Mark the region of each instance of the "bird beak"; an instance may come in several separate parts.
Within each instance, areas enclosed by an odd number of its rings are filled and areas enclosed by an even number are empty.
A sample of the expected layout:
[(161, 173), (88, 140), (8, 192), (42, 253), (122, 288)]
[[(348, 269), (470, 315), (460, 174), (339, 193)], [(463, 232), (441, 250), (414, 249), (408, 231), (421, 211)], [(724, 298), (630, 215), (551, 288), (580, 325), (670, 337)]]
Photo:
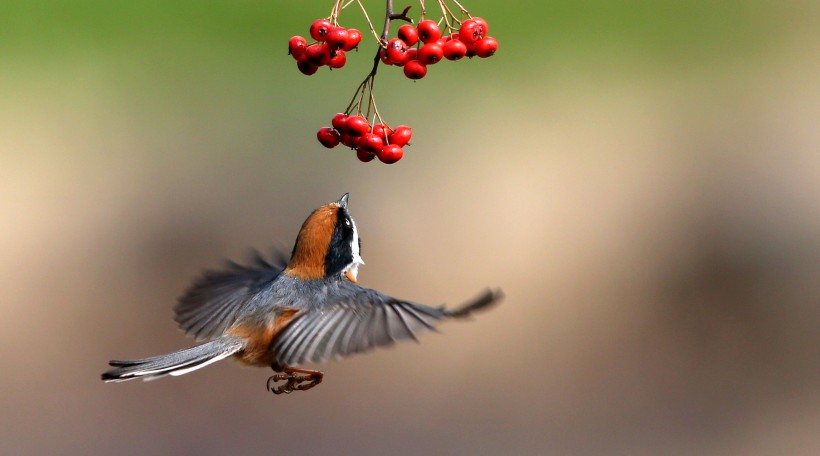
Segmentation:
[(347, 205), (349, 196), (349, 193), (345, 193), (337, 202), (337, 204), (341, 207), (345, 209), (347, 209)]

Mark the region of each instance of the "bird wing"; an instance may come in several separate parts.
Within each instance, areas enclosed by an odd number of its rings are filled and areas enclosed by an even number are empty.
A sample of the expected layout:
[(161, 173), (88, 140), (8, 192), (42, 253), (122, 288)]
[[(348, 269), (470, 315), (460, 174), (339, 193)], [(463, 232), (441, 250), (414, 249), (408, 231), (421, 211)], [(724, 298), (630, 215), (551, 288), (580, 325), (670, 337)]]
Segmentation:
[(333, 302), (327, 302), (316, 308), (301, 312), (279, 332), (273, 342), (273, 349), (276, 361), (283, 366), (295, 366), (308, 362), (317, 363), (366, 351), (379, 346), (388, 346), (400, 340), (416, 338), (416, 332), (434, 330), (437, 323), (444, 319), (466, 317), (476, 310), (489, 306), (501, 297), (500, 291), (489, 290), (454, 311), (439, 307), (431, 307), (393, 298), (374, 290), (361, 287), (351, 282), (344, 282), (343, 287), (350, 293), (340, 293), (344, 296)]
[(279, 275), (285, 266), (288, 258), (280, 251), (275, 251), (272, 260), (265, 259), (258, 251), (254, 251), (250, 265), (245, 266), (229, 261), (225, 269), (217, 271), (210, 270), (203, 273), (178, 300), (178, 304), (174, 308), (175, 320), (184, 331), (198, 340), (213, 338), (220, 335), (235, 322), (240, 311), (251, 299), (262, 285), (269, 283)]

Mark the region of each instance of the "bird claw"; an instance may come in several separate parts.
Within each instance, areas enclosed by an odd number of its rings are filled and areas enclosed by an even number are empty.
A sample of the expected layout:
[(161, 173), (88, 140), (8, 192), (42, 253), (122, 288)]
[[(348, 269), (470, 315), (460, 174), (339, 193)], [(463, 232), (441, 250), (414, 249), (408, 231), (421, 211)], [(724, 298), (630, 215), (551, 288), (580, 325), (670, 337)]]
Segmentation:
[[(267, 382), (267, 389), (274, 394), (288, 394), (297, 390), (302, 391), (307, 390), (321, 383), (323, 379), (323, 373), (320, 372), (286, 369), (284, 373), (278, 373), (270, 377)], [(285, 383), (277, 385), (280, 381), (285, 381)]]
[[(293, 391), (292, 378), (285, 374), (275, 374), (268, 379), (267, 384), (267, 390), (275, 394), (289, 393)], [(287, 380), (287, 382), (281, 385), (276, 385), (277, 382), (284, 381), (282, 380)]]

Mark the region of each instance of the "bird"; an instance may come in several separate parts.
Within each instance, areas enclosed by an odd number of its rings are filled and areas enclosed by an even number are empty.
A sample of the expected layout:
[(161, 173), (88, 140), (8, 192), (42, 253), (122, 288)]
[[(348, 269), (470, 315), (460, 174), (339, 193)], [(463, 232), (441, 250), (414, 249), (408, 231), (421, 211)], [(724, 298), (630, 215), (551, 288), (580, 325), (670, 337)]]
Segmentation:
[(266, 382), (266, 389), (275, 394), (307, 390), (323, 382), (324, 372), (301, 367), (307, 363), (317, 364), (390, 345), (402, 340), (417, 340), (417, 333), (436, 330), (437, 324), (445, 320), (464, 319), (499, 302), (504, 295), (500, 289), (487, 289), (455, 309), (419, 304), (389, 296), (379, 291), (361, 286), (358, 282), (358, 268), (365, 263), (361, 256), (361, 241), (356, 223), (348, 211), (349, 194), (345, 193), (339, 200), (320, 206), (309, 215), (300, 228), (289, 259), (280, 250), (269, 260), (257, 251), (248, 265), (228, 261), (224, 269), (204, 271), (179, 298), (174, 310), (174, 319), (182, 330), (201, 344), (172, 353), (135, 360), (113, 360), (108, 363), (113, 368), (100, 375), (104, 382), (121, 382), (139, 378), (146, 380), (183, 375), (229, 357), (247, 365), (272, 368), (275, 373)]

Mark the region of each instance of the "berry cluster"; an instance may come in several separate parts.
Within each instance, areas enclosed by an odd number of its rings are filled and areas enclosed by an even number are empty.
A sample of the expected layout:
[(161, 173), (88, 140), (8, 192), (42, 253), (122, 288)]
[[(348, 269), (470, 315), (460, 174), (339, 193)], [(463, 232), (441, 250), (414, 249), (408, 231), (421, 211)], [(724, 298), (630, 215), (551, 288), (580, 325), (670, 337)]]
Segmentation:
[(289, 41), (289, 52), (297, 62), (298, 69), (305, 75), (315, 74), (319, 67), (327, 65), (332, 69), (344, 67), (346, 60), (345, 52), (355, 49), (362, 39), (361, 32), (354, 28), (347, 29), (340, 26), (335, 26), (329, 21), (325, 19), (320, 19), (313, 22), (309, 31), (310, 35), (316, 42), (309, 45), (306, 39), (301, 36), (293, 36)]
[[(393, 9), (393, 1), (387, 1), (382, 32), (377, 32), (362, 2), (358, 0), (334, 0), (328, 18), (315, 20), (310, 27), (311, 44), (302, 36), (293, 36), (289, 41), (289, 52), (297, 62), (298, 69), (306, 75), (313, 75), (322, 66), (341, 69), (346, 63), (345, 53), (357, 48), (363, 37), (359, 30), (339, 26), (339, 17), (348, 6), (360, 8), (378, 45), (371, 70), (359, 85), (346, 109), (333, 118), (332, 126), (322, 127), (317, 133), (317, 138), (326, 148), (333, 148), (341, 143), (355, 150), (359, 161), (368, 162), (376, 158), (385, 163), (395, 163), (403, 157), (403, 147), (408, 144), (412, 133), (409, 127), (401, 125), (392, 130), (384, 121), (376, 105), (374, 84), (379, 67), (385, 65), (401, 67), (406, 77), (413, 80), (425, 78), (429, 66), (446, 59), (455, 61), (467, 57), (487, 58), (495, 54), (498, 48), (497, 39), (487, 36), (488, 24), (484, 19), (472, 16), (459, 0), (436, 0), (441, 9), (440, 20), (430, 20), (423, 0), (418, 1), (422, 10), (417, 27), (408, 13), (412, 6), (407, 6), (401, 11)], [(390, 39), (391, 24), (396, 21), (407, 22), (398, 29), (396, 38)]]
[(331, 123), (332, 127), (322, 127), (317, 133), (317, 138), (321, 144), (328, 148), (336, 147), (340, 143), (355, 150), (358, 159), (363, 162), (369, 162), (376, 157), (384, 163), (391, 164), (400, 160), (404, 153), (402, 147), (408, 144), (412, 135), (411, 127), (400, 125), (394, 129), (383, 123), (371, 125), (366, 118), (360, 115), (349, 115), (341, 112), (333, 117)]
[(409, 24), (402, 25), (398, 31), (398, 37), (388, 41), (386, 47), (382, 49), (380, 56), (383, 63), (402, 67), (406, 77), (414, 80), (423, 78), (427, 73), (427, 66), (435, 64), (444, 59), (455, 61), (465, 57), (477, 56), (483, 58), (491, 57), (499, 47), (496, 38), (486, 36), (488, 28), (487, 22), (483, 18), (475, 17), (462, 22), (457, 32), (443, 36), (440, 27), (434, 20), (423, 20), (415, 27)]

